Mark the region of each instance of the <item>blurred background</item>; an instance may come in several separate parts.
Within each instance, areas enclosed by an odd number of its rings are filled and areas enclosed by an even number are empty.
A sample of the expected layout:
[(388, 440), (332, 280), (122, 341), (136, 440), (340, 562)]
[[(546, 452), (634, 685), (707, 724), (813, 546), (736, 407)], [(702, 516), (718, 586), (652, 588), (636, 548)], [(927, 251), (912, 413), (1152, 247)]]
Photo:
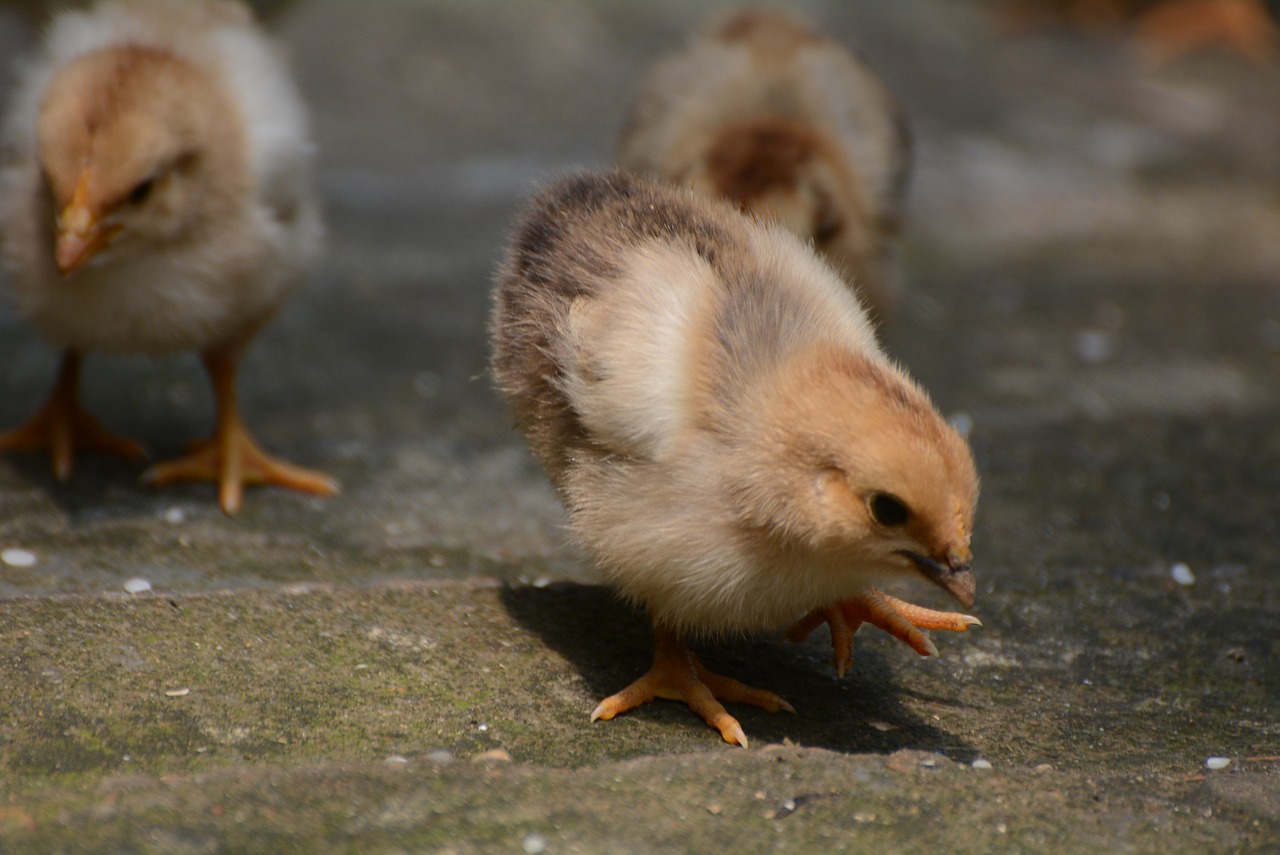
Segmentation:
[[(913, 126), (916, 160), (901, 254), (905, 291), (883, 330), (886, 345), (970, 434), (985, 481), (975, 545), (980, 589), (1051, 590), (1066, 573), (1170, 586), (1170, 565), (1186, 562), (1220, 594), (1272, 596), (1264, 578), (1280, 557), (1280, 412), (1280, 66), (1270, 60), (1268, 17), (1240, 39), (1212, 37), (1175, 55), (1168, 41), (1146, 39), (1130, 3), (895, 1), (787, 3), (866, 58), (901, 102)], [(330, 235), (327, 259), (251, 350), (240, 381), (248, 419), (268, 447), (339, 476), (345, 492), (329, 501), (255, 489), (235, 521), (219, 513), (208, 484), (153, 492), (137, 484), (138, 469), (120, 461), (84, 456), (70, 485), (53, 483), (45, 457), (9, 454), (0, 460), (0, 547), (24, 547), (39, 557), (33, 567), (0, 567), (0, 595), (112, 590), (134, 575), (174, 591), (319, 579), (348, 581), (489, 575), (509, 580), (593, 579), (591, 569), (563, 542), (561, 510), (484, 377), (489, 283), (519, 203), (540, 182), (578, 168), (608, 166), (624, 112), (650, 62), (680, 44), (719, 3), (540, 0), (301, 0), (270, 5), (270, 26), (287, 46), (312, 112)], [(156, 362), (97, 356), (87, 365), (85, 401), (112, 428), (139, 438), (164, 457), (207, 431), (211, 405), (194, 355)], [(0, 425), (16, 425), (34, 410), (51, 380), (56, 355), (4, 307), (0, 312)], [(0, 4), (0, 55), (17, 60), (35, 39), (36, 2)], [(6, 62), (0, 94), (14, 76)]]

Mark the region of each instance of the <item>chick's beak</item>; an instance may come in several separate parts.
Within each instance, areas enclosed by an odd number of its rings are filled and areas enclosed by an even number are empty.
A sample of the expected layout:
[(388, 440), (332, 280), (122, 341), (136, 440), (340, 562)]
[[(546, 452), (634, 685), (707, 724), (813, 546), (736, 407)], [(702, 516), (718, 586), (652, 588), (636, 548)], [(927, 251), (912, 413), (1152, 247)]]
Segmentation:
[(73, 272), (108, 245), (120, 230), (119, 226), (104, 224), (92, 208), (89, 197), (92, 174), (87, 168), (81, 173), (71, 198), (58, 214), (56, 220), (55, 262), (60, 273), (65, 276)]
[(927, 578), (949, 593), (965, 608), (971, 607), (976, 598), (976, 584), (968, 561), (954, 556), (949, 556), (945, 564), (926, 555), (908, 550), (904, 550), (900, 553), (910, 559)]

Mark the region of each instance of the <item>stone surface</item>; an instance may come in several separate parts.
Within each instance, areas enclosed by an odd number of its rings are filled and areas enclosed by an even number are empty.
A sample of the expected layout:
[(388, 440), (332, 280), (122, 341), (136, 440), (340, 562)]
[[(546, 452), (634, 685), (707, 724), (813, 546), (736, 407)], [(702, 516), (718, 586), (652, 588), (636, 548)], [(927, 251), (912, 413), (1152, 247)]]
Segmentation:
[[(17, 852), (519, 851), (542, 840), (546, 852), (968, 850), (1274, 851), (1280, 838), (1280, 537), (1280, 112), (1280, 70), (1213, 55), (1150, 70), (1122, 43), (1056, 31), (1003, 35), (983, 5), (942, 0), (805, 4), (879, 68), (912, 117), (919, 158), (903, 255), (906, 287), (884, 339), (946, 411), (968, 424), (984, 482), (975, 544), (981, 628), (936, 638), (943, 658), (928, 662), (871, 630), (859, 634), (853, 673), (835, 681), (825, 634), (797, 647), (767, 637), (705, 648), (709, 664), (787, 697), (797, 716), (737, 709), (753, 748), (732, 750), (682, 706), (659, 702), (608, 724), (586, 721), (595, 702), (642, 671), (650, 643), (642, 620), (612, 598), (562, 536), (562, 513), (483, 378), (489, 279), (518, 203), (536, 182), (580, 166), (604, 165), (639, 70), (692, 26), (704, 8), (681, 4), (303, 1), (276, 20), (314, 109), (331, 237), (328, 259), (250, 352), (241, 383), (248, 418), (268, 446), (339, 476), (345, 492), (328, 502), (255, 489), (234, 521), (218, 512), (208, 485), (150, 492), (129, 464), (85, 456), (72, 483), (59, 486), (34, 454), (0, 458), (0, 548), (28, 551), (36, 560), (0, 563), (0, 851)], [(106, 423), (169, 455), (209, 429), (209, 402), (195, 358), (159, 362), (98, 357), (88, 363), (85, 399)], [(46, 392), (55, 354), (0, 309), (0, 426), (23, 420)], [(19, 20), (0, 16), (0, 50), (10, 56), (27, 36)], [(514, 762), (468, 762), (498, 748)], [(1189, 586), (1170, 575), (1178, 562), (1194, 573)]]

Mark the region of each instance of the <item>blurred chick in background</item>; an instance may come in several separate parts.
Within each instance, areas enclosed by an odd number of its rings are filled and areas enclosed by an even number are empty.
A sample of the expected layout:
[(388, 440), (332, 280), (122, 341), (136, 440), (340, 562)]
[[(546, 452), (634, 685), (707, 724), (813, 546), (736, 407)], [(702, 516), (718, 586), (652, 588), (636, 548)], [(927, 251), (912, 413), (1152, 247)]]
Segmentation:
[(839, 671), (860, 621), (879, 626), (924, 653), (938, 652), (917, 627), (964, 629), (976, 619), (924, 609), (887, 597), (874, 586), (883, 579), (924, 578), (968, 606), (975, 596), (969, 543), (979, 484), (965, 441), (940, 417), (925, 394), (879, 349), (866, 313), (841, 280), (802, 242), (776, 224), (745, 217), (723, 200), (624, 173), (567, 178), (539, 194), (523, 214), (498, 280), (491, 330), (494, 380), (564, 502), (571, 530), (619, 592), (648, 610), (657, 643), (651, 671), (597, 707), (591, 719), (609, 719), (658, 697), (684, 701), (731, 743), (747, 746), (746, 733), (716, 698), (778, 711), (792, 709), (781, 697), (708, 671), (686, 646), (686, 638), (714, 638), (794, 625), (798, 637), (824, 621), (831, 623)]
[(156, 355), (190, 349), (199, 350), (212, 383), (217, 413), (215, 435), (185, 458), (152, 466), (143, 477), (154, 486), (189, 480), (214, 480), (223, 511), (238, 512), (245, 483), (270, 483), (325, 496), (337, 491), (332, 478), (273, 459), (260, 449), (241, 422), (235, 391), (236, 367), (245, 348), (299, 283), (321, 248), (322, 227), (309, 173), (313, 153), (303, 106), (278, 49), (256, 27), (248, 8), (228, 0), (122, 0), (54, 18), (40, 56), (27, 68), (11, 102), (3, 134), (4, 158), (0, 178), (0, 237), (16, 312), (63, 352), (60, 373), (47, 403), (28, 424), (0, 436), (0, 449), (49, 448), (56, 478), (68, 479), (78, 448), (137, 458), (144, 454), (140, 444), (111, 434), (79, 405), (77, 386), (82, 355), (89, 350)]
[(1280, 5), (1275, 0), (1101, 0), (1004, 0), (999, 7), (1002, 19), (1017, 29), (1060, 21), (1094, 31), (1131, 30), (1148, 61), (1158, 66), (1203, 49), (1217, 47), (1226, 48), (1259, 63), (1274, 62), (1280, 47), (1280, 31), (1277, 27)]
[(743, 211), (777, 220), (800, 237), (811, 241), (850, 282), (877, 321), (886, 315), (896, 287), (890, 252), (902, 221), (905, 189), (910, 169), (910, 141), (903, 116), (879, 79), (843, 47), (823, 37), (792, 16), (781, 11), (743, 10), (719, 18), (684, 48), (656, 63), (626, 119), (619, 147), (619, 166), (732, 200)]

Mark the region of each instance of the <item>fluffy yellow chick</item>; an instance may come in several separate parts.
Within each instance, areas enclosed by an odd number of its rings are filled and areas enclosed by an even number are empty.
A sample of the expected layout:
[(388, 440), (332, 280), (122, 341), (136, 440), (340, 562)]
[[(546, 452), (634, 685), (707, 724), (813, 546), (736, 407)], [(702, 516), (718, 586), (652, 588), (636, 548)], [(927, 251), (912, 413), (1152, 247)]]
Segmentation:
[[(801, 241), (776, 224), (746, 218), (726, 202), (663, 183), (618, 173), (565, 179), (538, 195), (522, 217), (498, 280), (491, 328), (493, 377), (566, 506), (571, 531), (622, 595), (648, 609), (657, 643), (650, 672), (597, 707), (592, 719), (608, 719), (657, 697), (683, 700), (732, 743), (747, 746), (746, 734), (718, 699), (792, 710), (779, 696), (707, 671), (684, 644), (689, 637), (713, 638), (796, 624), (801, 633), (825, 619), (852, 638), (852, 621), (867, 620), (908, 641), (924, 639), (911, 620), (934, 626), (940, 614), (885, 597), (873, 586), (881, 579), (923, 576), (968, 605), (974, 597), (969, 540), (979, 486), (966, 442), (937, 413), (924, 393), (879, 350), (866, 314), (838, 276)], [(945, 614), (956, 629), (974, 621)]]
[(895, 289), (891, 250), (902, 219), (903, 198), (910, 167), (910, 140), (902, 114), (878, 78), (842, 47), (781, 11), (745, 10), (720, 19), (681, 50), (656, 64), (625, 123), (617, 157), (623, 168), (663, 178), (733, 200), (744, 211), (780, 221), (794, 233), (809, 240), (845, 275), (877, 318), (885, 316)]
[(49, 448), (56, 478), (69, 478), (77, 448), (143, 457), (141, 445), (109, 433), (78, 402), (77, 383), (82, 354), (91, 350), (152, 355), (198, 349), (212, 382), (217, 412), (215, 435), (184, 458), (155, 465), (142, 476), (153, 485), (190, 480), (216, 480), (220, 505), (229, 514), (239, 510), (245, 483), (270, 483), (325, 496), (337, 491), (332, 478), (273, 459), (258, 446), (241, 423), (235, 395), (236, 366), (248, 343), (288, 297), (319, 252), (323, 231), (309, 176), (312, 151), (304, 109), (279, 50), (256, 28), (247, 7), (223, 0), (135, 0), (102, 3), (91, 10), (55, 17), (39, 57), (27, 70), (14, 96), (4, 130), (5, 161), (0, 174), (0, 233), (16, 312), (64, 352), (51, 398), (29, 423), (0, 437), (0, 449)]

